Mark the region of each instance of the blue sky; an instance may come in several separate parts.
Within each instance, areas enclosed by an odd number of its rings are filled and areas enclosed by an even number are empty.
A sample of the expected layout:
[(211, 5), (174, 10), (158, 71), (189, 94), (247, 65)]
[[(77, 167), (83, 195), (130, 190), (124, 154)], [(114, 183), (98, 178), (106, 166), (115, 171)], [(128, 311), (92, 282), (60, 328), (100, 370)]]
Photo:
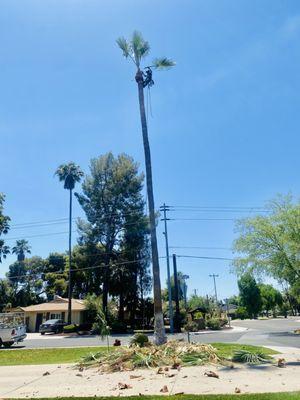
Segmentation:
[[(152, 152), (156, 207), (165, 203), (176, 206), (262, 206), (277, 194), (291, 192), (298, 198), (300, 160), (299, 156), (300, 30), (300, 5), (298, 1), (264, 0), (208, 0), (154, 0), (150, 1), (140, 0), (2, 0), (0, 18), (0, 81), (1, 191), (6, 194), (6, 212), (12, 217), (12, 225), (67, 217), (67, 193), (53, 175), (58, 164), (73, 160), (87, 172), (90, 159), (111, 150), (115, 154), (125, 152), (133, 156), (144, 168), (141, 134), (133, 66), (123, 58), (115, 43), (117, 37), (130, 34), (134, 29), (139, 29), (150, 42), (153, 56), (167, 55), (177, 61), (177, 66), (172, 71), (155, 73), (155, 86), (151, 89), (152, 117), (148, 117)], [(169, 226), (170, 246), (219, 247), (230, 248), (235, 235), (233, 221), (170, 221)], [(219, 273), (218, 286), (220, 298), (236, 293), (236, 280), (227, 261), (180, 258), (178, 268), (190, 275), (189, 290), (197, 289), (200, 294), (213, 294), (213, 284), (208, 274)], [(17, 238), (40, 235), (29, 239), (33, 254), (45, 256), (51, 251), (63, 251), (67, 246), (67, 235), (55, 233), (68, 231), (66, 223), (52, 226), (18, 229), (14, 226), (6, 237)], [(197, 212), (183, 211), (170, 214), (172, 218), (236, 218), (246, 213)], [(180, 254), (231, 258), (230, 250), (208, 249), (175, 249)], [(159, 225), (158, 232), (160, 255), (164, 255), (163, 226)], [(2, 277), (14, 258), (10, 256), (0, 267)], [(81, 215), (80, 206), (75, 204), (74, 216)], [(165, 260), (161, 264), (163, 283), (165, 279)]]

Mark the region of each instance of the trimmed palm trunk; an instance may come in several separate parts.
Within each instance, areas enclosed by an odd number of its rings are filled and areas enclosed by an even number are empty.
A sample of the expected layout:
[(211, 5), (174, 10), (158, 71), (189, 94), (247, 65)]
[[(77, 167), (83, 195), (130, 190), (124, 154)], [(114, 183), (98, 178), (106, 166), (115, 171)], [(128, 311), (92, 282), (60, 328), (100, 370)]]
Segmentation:
[(154, 306), (155, 324), (154, 328), (155, 336), (155, 343), (159, 345), (166, 342), (166, 337), (163, 319), (162, 304), (161, 292), (160, 273), (158, 253), (157, 243), (155, 211), (153, 189), (152, 176), (151, 155), (149, 143), (146, 117), (144, 99), (144, 81), (142, 72), (139, 68), (135, 77), (138, 87), (138, 91), (140, 111), (145, 160), (147, 190), (149, 209), (150, 229), (151, 239), (152, 261), (153, 279), (154, 301)]
[(72, 273), (71, 269), (72, 257), (72, 189), (70, 189), (69, 210), (69, 264), (68, 285), (68, 324), (71, 324), (72, 320), (71, 316), (72, 312)]

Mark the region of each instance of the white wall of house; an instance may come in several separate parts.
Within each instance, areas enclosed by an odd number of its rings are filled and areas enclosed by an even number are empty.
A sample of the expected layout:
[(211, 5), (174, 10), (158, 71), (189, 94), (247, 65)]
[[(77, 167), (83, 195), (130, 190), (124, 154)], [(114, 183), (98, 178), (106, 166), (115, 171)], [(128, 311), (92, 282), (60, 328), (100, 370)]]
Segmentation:
[[(45, 311), (41, 312), (33, 311), (27, 312), (29, 311), (25, 311), (25, 319), (27, 327), (28, 332), (35, 332), (36, 328), (37, 314), (43, 314), (43, 322), (44, 322), (48, 319), (63, 319), (63, 312), (61, 311)], [(71, 319), (73, 324), (79, 324), (83, 322), (83, 311), (72, 311), (72, 317)], [(65, 323), (68, 319), (68, 314), (66, 311), (64, 314), (64, 317)]]

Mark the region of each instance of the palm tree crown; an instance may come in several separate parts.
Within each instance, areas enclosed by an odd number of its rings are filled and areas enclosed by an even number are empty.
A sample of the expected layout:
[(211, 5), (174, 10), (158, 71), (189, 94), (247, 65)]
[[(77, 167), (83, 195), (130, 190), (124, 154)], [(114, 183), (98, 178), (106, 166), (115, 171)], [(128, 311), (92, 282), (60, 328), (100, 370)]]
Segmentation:
[(28, 241), (23, 239), (22, 240), (18, 240), (17, 239), (16, 244), (12, 249), (12, 253), (17, 255), (18, 261), (24, 261), (26, 252), (27, 253), (31, 254), (31, 246), (29, 246)]
[[(139, 70), (141, 66), (141, 61), (149, 54), (150, 50), (150, 46), (148, 42), (144, 40), (140, 32), (134, 31), (131, 39), (129, 41), (123, 37), (117, 38), (117, 43), (122, 51), (124, 56), (131, 59)], [(155, 58), (152, 63), (153, 64), (145, 68), (153, 68), (161, 70), (162, 69), (167, 69), (175, 65), (174, 61), (165, 57)]]
[(85, 175), (84, 174), (78, 165), (77, 166), (74, 162), (70, 162), (66, 164), (61, 164), (57, 169), (55, 173), (58, 176), (59, 180), (64, 182), (64, 188), (69, 190), (73, 190), (76, 182), (80, 182), (81, 178)]

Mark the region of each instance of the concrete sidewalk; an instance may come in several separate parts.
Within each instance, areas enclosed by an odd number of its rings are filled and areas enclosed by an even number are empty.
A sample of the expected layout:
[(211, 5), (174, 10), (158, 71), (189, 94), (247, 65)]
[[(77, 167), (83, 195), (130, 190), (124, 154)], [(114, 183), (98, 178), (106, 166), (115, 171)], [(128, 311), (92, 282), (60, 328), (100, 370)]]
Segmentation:
[[(267, 392), (300, 391), (300, 354), (299, 349), (292, 349), (287, 354), (277, 356), (284, 357), (287, 362), (286, 368), (279, 368), (273, 365), (254, 366), (250, 367), (244, 366), (237, 366), (233, 369), (229, 367), (216, 366), (196, 367), (184, 367), (179, 371), (170, 369), (163, 374), (157, 374), (157, 370), (139, 370), (109, 374), (101, 374), (95, 369), (90, 369), (80, 372), (71, 365), (45, 365), (0, 367), (0, 398), (11, 398), (73, 396), (99, 396), (146, 395), (160, 395), (162, 387), (167, 386), (168, 394), (184, 393), (191, 394), (235, 393), (236, 387), (242, 393)], [(208, 377), (204, 373), (211, 369), (219, 375), (219, 379)], [(120, 389), (119, 385), (124, 383), (130, 386), (125, 389)]]

